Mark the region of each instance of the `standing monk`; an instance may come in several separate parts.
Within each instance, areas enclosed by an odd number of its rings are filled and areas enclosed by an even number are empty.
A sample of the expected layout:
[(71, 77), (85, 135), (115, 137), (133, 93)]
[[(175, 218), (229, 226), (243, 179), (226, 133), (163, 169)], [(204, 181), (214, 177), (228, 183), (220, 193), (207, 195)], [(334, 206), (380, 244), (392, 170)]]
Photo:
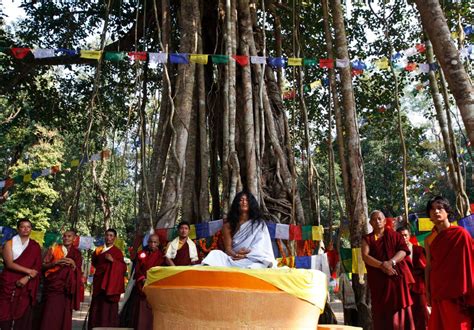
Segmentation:
[(14, 236), (11, 240), (7, 241), (3, 250), (3, 256), (5, 267), (3, 271), (0, 275), (0, 329), (3, 330), (11, 329), (26, 330), (32, 329), (32, 307), (36, 302), (36, 296), (40, 278), (39, 274), (41, 270), (41, 248), (37, 242), (29, 238), (31, 232), (32, 226), (31, 222), (27, 219), (22, 219), (17, 222), (18, 235)]
[(167, 265), (172, 266), (184, 266), (193, 264), (198, 262), (198, 258), (196, 246), (194, 242), (187, 236), (189, 236), (190, 224), (185, 221), (181, 221), (178, 226), (178, 236), (168, 244), (166, 251), (165, 260)]
[(72, 245), (77, 234), (72, 229), (64, 232), (62, 239), (64, 244), (54, 244), (48, 251), (43, 260), (43, 269), (45, 273), (43, 296), (44, 303), (42, 315), (41, 330), (68, 330), (72, 329), (72, 309), (79, 310), (80, 308), (82, 285), (82, 257), (80, 251)]
[(117, 234), (114, 229), (108, 229), (105, 233), (105, 245), (97, 248), (92, 256), (92, 264), (96, 269), (93, 280), (93, 290), (91, 303), (89, 313), (88, 330), (97, 327), (119, 327), (118, 304), (121, 295), (124, 291), (124, 275), (126, 268), (122, 252), (114, 244)]
[(368, 283), (371, 292), (373, 328), (390, 330), (415, 329), (411, 309), (412, 301), (409, 289), (409, 284), (415, 283), (405, 259), (406, 255), (411, 254), (402, 236), (398, 233), (390, 229), (385, 228), (386, 221), (385, 217), (381, 211), (373, 211), (370, 216), (370, 223), (373, 228), (373, 232), (363, 237), (361, 250), (363, 259), (367, 267)]
[(425, 240), (425, 246), (427, 254), (426, 281), (428, 303), (431, 303), (432, 309), (428, 327), (430, 330), (445, 329), (472, 330), (474, 313), (474, 243), (468, 232), (464, 228), (452, 225), (449, 221), (451, 210), (448, 200), (440, 196), (436, 196), (428, 202), (426, 210), (434, 226), (433, 232)]
[(429, 315), (426, 298), (425, 281), (425, 270), (427, 262), (425, 255), (425, 251), (422, 246), (414, 245), (410, 242), (411, 233), (407, 227), (402, 227), (396, 230), (403, 236), (408, 247), (411, 253), (409, 257), (409, 266), (415, 281), (410, 287), (410, 291), (413, 302), (412, 309), (413, 318), (415, 323), (415, 328), (418, 330), (425, 330), (428, 326)]

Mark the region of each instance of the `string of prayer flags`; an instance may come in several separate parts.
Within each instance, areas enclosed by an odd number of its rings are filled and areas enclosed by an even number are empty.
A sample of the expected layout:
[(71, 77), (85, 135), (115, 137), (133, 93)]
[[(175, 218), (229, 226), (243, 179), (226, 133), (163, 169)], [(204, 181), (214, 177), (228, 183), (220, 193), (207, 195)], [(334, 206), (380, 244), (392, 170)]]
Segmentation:
[(311, 256), (301, 256), (295, 258), (295, 268), (307, 269), (311, 269)]
[(303, 64), (303, 58), (288, 58), (288, 60), (287, 65), (290, 66), (302, 66)]
[(312, 226), (310, 225), (305, 225), (307, 226), (302, 226), (302, 239), (305, 240), (312, 240)]
[(167, 53), (161, 53), (151, 52), (148, 54), (149, 58), (149, 63), (150, 67), (157, 67), (159, 63), (160, 64), (164, 64), (168, 62), (168, 58)]
[(336, 67), (340, 68), (344, 68), (348, 67), (350, 62), (349, 63), (349, 59), (336, 59)]
[(80, 56), (81, 58), (90, 59), (94, 59), (99, 60), (102, 54), (102, 51), (96, 50), (80, 50)]
[(418, 226), (419, 226), (418, 230), (421, 232), (431, 231), (434, 225), (430, 220), (430, 218), (418, 218)]
[(275, 238), (276, 228), (276, 224), (272, 222), (266, 222), (267, 227), (271, 238)]
[(277, 239), (283, 239), (288, 240), (289, 238), (289, 225), (287, 224), (278, 224), (280, 223), (276, 224), (275, 237)]
[(333, 59), (320, 59), (319, 62), (319, 67), (322, 68), (327, 68), (329, 69), (334, 67), (334, 63)]
[(387, 70), (389, 67), (389, 63), (388, 58), (384, 57), (381, 58), (375, 61), (375, 67), (380, 70)]
[(189, 57), (187, 53), (171, 53), (173, 54), (169, 54), (169, 59), (170, 63), (175, 64), (189, 64)]
[(208, 62), (208, 55), (200, 54), (191, 54), (189, 57), (190, 62), (200, 64), (206, 65)]
[(304, 66), (315, 66), (317, 63), (316, 59), (306, 58), (304, 58), (303, 62)]
[(229, 61), (229, 56), (227, 55), (211, 55), (212, 63), (215, 64), (227, 64)]
[(104, 59), (104, 60), (109, 61), (118, 62), (123, 61), (125, 57), (125, 53), (121, 52), (105, 52)]
[(363, 61), (359, 60), (356, 60), (352, 62), (352, 68), (356, 70), (364, 70), (368, 67), (367, 66)]
[(232, 58), (242, 67), (243, 67), (249, 64), (249, 57), (244, 55), (232, 55)]

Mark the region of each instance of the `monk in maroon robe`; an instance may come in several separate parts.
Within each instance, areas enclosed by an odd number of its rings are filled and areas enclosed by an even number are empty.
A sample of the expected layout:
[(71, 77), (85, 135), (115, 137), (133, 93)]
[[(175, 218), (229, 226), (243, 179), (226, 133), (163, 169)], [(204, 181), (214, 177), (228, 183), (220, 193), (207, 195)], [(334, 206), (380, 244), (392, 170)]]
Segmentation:
[(143, 291), (143, 287), (146, 279), (147, 272), (151, 267), (160, 266), (164, 263), (164, 256), (162, 252), (159, 248), (159, 239), (158, 235), (151, 235), (148, 240), (148, 244), (147, 249), (138, 254), (138, 258), (136, 266), (134, 278), (135, 278), (135, 286), (132, 292), (132, 294), (137, 302), (133, 318), (133, 328), (137, 330), (147, 330), (153, 328), (153, 317), (152, 310), (147, 302), (145, 294)]
[(72, 245), (76, 236), (74, 231), (70, 230), (63, 233), (63, 244), (54, 244), (48, 251), (43, 260), (43, 269), (45, 272), (45, 276), (43, 294), (43, 301), (44, 303), (42, 313), (41, 330), (68, 330), (72, 329), (72, 310), (80, 310), (80, 304), (82, 296), (82, 257), (80, 251)]
[(409, 287), (414, 281), (405, 258), (410, 252), (402, 236), (398, 233), (390, 229), (385, 229), (385, 217), (381, 211), (375, 211), (371, 213), (370, 222), (373, 228), (373, 232), (363, 237), (361, 250), (363, 259), (366, 265), (368, 278), (368, 283), (371, 293), (373, 328), (390, 330), (395, 329), (415, 329), (411, 310), (412, 300), (410, 294)]
[(196, 245), (189, 237), (190, 223), (183, 221), (178, 225), (178, 236), (174, 240), (169, 243), (166, 250), (165, 259), (167, 265), (172, 266), (185, 266), (194, 264), (199, 261), (197, 253)]
[(411, 235), (410, 230), (406, 227), (402, 227), (396, 230), (403, 236), (408, 247), (411, 253), (406, 259), (412, 273), (415, 283), (411, 284), (410, 291), (413, 302), (412, 312), (416, 330), (424, 330), (428, 328), (429, 313), (426, 299), (425, 280), (425, 270), (427, 262), (425, 255), (425, 251), (422, 246), (414, 245), (410, 242)]
[(430, 330), (453, 329), (469, 330), (473, 328), (474, 308), (474, 243), (468, 232), (464, 228), (452, 225), (449, 221), (451, 210), (448, 200), (440, 196), (436, 196), (428, 202), (427, 209), (430, 219), (434, 224), (434, 232), (424, 241), (427, 254), (426, 280), (427, 288), (427, 297), (432, 309), (428, 327)]
[(119, 327), (118, 303), (120, 299), (120, 295), (125, 291), (124, 284), (124, 275), (126, 268), (122, 252), (114, 244), (117, 234), (114, 229), (108, 229), (105, 233), (105, 245), (97, 248), (92, 256), (92, 265), (96, 268), (93, 280), (93, 286), (92, 299), (89, 312), (88, 321), (88, 330), (97, 327)]
[(41, 267), (41, 249), (38, 243), (28, 237), (31, 233), (32, 225), (28, 219), (22, 219), (17, 224), (18, 234), (6, 243), (3, 252), (5, 267), (3, 271), (0, 275), (0, 329), (3, 330), (11, 329), (26, 330), (32, 329), (32, 321), (33, 319), (32, 306), (36, 304), (36, 298), (39, 282)]

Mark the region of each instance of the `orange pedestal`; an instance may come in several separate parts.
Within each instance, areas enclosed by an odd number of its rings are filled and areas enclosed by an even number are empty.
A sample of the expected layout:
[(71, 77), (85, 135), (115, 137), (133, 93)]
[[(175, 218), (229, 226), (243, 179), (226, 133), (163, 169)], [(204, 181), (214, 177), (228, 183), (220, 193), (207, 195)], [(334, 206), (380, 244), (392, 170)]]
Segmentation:
[(161, 329), (234, 328), (266, 328), (278, 329), (299, 328), (316, 329), (321, 310), (313, 304), (288, 293), (261, 279), (246, 274), (221, 271), (202, 271), (188, 270), (152, 283), (145, 287), (147, 298), (153, 310), (155, 330)]

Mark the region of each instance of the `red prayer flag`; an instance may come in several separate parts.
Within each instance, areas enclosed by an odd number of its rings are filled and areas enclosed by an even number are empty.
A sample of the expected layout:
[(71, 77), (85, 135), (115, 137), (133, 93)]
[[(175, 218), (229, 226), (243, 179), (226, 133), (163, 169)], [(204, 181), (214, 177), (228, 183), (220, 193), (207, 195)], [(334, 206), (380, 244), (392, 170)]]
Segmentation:
[(17, 59), (22, 59), (26, 57), (26, 56), (30, 51), (30, 49), (28, 48), (11, 48), (11, 52), (13, 56)]
[(363, 74), (364, 70), (352, 69), (352, 76), (356, 76), (362, 74)]
[(167, 229), (165, 228), (163, 228), (159, 229), (155, 229), (155, 234), (158, 235), (160, 242), (160, 244), (167, 244), (165, 243), (169, 241), (168, 240)]
[(292, 99), (296, 97), (296, 91), (294, 90), (288, 90), (290, 91), (285, 91), (283, 94), (283, 99), (285, 100)]
[(249, 64), (249, 57), (245, 55), (232, 55), (232, 57), (239, 65), (243, 67)]
[(425, 44), (417, 44), (415, 47), (419, 53), (423, 53), (426, 49), (426, 48)]
[(414, 71), (416, 69), (417, 65), (416, 63), (408, 63), (406, 67), (405, 68), (406, 71)]
[(136, 52), (128, 52), (128, 56), (129, 56), (131, 60), (140, 61), (146, 61), (147, 57), (147, 52), (143, 51), (142, 52), (138, 52), (134, 51)]
[(51, 174), (54, 174), (60, 171), (60, 166), (58, 165), (51, 167)]
[(334, 67), (334, 63), (333, 59), (321, 59), (320, 58), (319, 63), (320, 68), (332, 68)]
[(4, 189), (6, 190), (13, 186), (14, 184), (14, 180), (12, 178), (8, 178), (5, 180), (5, 184)]
[(289, 239), (292, 240), (302, 240), (302, 227), (299, 225), (294, 225), (290, 224), (289, 229)]
[(73, 247), (78, 248), (80, 241), (80, 237), (81, 236), (77, 235), (76, 236), (74, 239), (73, 243)]

